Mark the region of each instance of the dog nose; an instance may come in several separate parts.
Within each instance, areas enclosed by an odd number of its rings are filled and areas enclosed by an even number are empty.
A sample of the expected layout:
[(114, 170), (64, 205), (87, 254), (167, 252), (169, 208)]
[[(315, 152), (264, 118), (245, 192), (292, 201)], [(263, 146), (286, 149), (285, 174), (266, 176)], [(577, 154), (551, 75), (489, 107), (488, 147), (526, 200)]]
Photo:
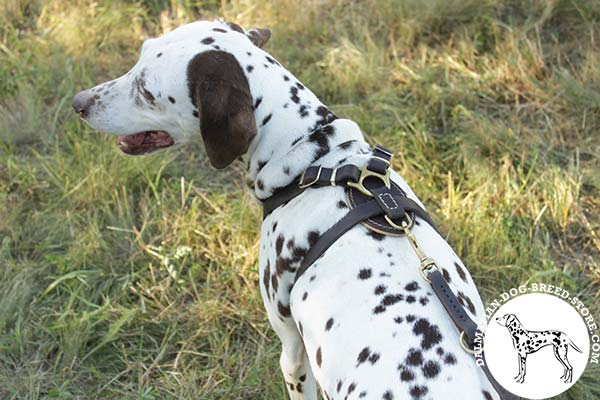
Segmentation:
[(89, 90), (84, 90), (74, 95), (72, 102), (72, 106), (75, 112), (77, 112), (80, 116), (80, 117), (84, 118), (88, 115), (90, 107), (94, 104), (95, 101), (92, 92)]

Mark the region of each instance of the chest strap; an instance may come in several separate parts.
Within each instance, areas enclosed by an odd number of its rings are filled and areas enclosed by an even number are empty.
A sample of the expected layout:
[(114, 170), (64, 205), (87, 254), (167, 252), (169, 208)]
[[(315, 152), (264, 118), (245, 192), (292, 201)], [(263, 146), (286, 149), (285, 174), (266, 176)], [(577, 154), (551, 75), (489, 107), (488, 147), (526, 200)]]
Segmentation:
[[(474, 351), (478, 330), (477, 325), (467, 314), (441, 273), (436, 261), (425, 255), (411, 229), (416, 218), (423, 220), (437, 230), (428, 213), (414, 201), (408, 198), (403, 191), (393, 191), (389, 169), (392, 152), (377, 144), (367, 164), (360, 168), (353, 165), (348, 165), (335, 169), (313, 166), (308, 168), (297, 181), (279, 191), (273, 196), (263, 202), (263, 217), (267, 216), (275, 209), (291, 200), (310, 187), (339, 186), (361, 193), (370, 198), (351, 209), (347, 214), (324, 233), (308, 251), (296, 272), (294, 284), (334, 242), (354, 226), (370, 218), (383, 215), (388, 224), (402, 233), (408, 240), (419, 260), (421, 274), (424, 280), (430, 284), (434, 292), (460, 333), (460, 346), (470, 354), (475, 355), (483, 350)], [(501, 400), (516, 400), (521, 398), (505, 390), (494, 378), (485, 363), (481, 368), (492, 385), (499, 395)]]

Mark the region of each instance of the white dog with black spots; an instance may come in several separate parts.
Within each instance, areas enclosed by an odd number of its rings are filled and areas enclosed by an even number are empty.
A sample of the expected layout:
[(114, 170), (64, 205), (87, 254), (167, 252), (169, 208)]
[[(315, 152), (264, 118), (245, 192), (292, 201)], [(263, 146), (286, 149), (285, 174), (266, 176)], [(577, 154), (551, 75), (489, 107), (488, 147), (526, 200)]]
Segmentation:
[[(295, 400), (316, 400), (318, 387), (325, 399), (495, 399), (499, 398), (471, 356), (461, 349), (457, 329), (418, 271), (419, 263), (406, 238), (379, 235), (358, 224), (345, 234), (293, 285), (296, 270), (311, 244), (349, 211), (343, 187), (330, 187), (308, 190), (269, 214), (262, 223), (259, 260), (260, 288), (269, 320), (282, 342), (280, 364), (290, 397)], [(251, 188), (259, 201), (295, 180), (310, 165), (334, 167), (346, 164), (365, 165), (371, 150), (358, 126), (350, 120), (338, 118), (307, 88), (269, 54), (260, 48), (270, 38), (270, 30), (260, 29), (245, 30), (235, 24), (218, 21), (202, 21), (184, 25), (160, 37), (144, 41), (138, 63), (123, 76), (79, 93), (72, 99), (75, 110), (91, 127), (117, 136), (120, 149), (129, 155), (142, 155), (202, 139), (211, 164), (220, 169), (239, 159), (245, 163)], [(447, 242), (428, 223), (418, 221), (412, 230), (426, 253), (439, 263), (444, 276), (473, 320), (483, 316), (483, 305), (471, 276)], [(412, 190), (400, 176), (393, 172), (392, 178), (411, 198), (421, 204)]]

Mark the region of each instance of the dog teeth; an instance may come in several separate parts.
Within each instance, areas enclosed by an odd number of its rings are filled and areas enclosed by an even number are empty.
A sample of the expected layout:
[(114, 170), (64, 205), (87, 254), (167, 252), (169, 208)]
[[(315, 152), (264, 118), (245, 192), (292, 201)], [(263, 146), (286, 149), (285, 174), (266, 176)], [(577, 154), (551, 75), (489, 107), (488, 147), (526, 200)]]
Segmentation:
[(129, 146), (126, 142), (122, 141), (118, 143), (120, 144), (119, 145), (122, 147), (127, 147)]

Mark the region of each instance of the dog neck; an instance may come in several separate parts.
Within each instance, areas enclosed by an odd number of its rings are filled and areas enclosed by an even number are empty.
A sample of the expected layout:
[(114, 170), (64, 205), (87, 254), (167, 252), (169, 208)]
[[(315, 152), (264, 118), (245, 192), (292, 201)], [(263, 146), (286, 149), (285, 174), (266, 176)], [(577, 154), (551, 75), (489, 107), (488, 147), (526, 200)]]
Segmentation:
[(246, 74), (254, 100), (255, 116), (258, 129), (257, 134), (249, 150), (243, 159), (246, 163), (249, 183), (258, 199), (266, 199), (279, 189), (288, 185), (312, 164), (332, 166), (354, 154), (364, 154), (370, 150), (357, 124), (349, 120), (339, 119), (307, 88), (268, 54), (264, 53), (265, 62)]

